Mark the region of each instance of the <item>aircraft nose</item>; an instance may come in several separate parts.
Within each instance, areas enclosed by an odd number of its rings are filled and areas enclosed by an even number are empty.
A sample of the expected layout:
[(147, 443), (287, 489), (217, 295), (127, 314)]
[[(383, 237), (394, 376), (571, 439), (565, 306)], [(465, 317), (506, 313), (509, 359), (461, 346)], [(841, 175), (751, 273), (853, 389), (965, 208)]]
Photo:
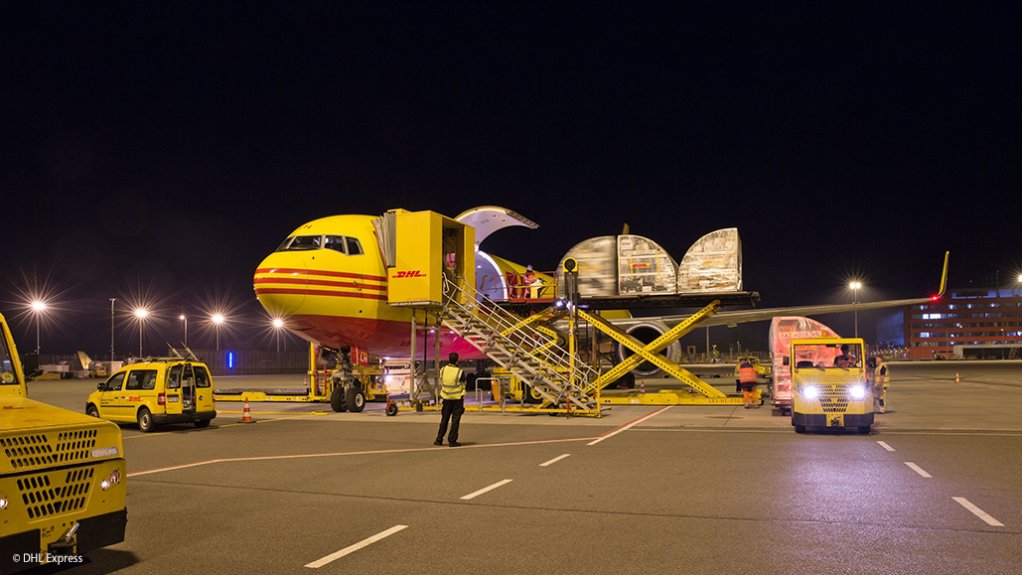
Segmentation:
[(283, 253), (277, 252), (266, 257), (256, 269), (253, 280), (254, 291), (258, 300), (271, 316), (284, 317), (299, 314), (305, 301), (308, 281), (308, 267), (304, 257), (296, 253)]

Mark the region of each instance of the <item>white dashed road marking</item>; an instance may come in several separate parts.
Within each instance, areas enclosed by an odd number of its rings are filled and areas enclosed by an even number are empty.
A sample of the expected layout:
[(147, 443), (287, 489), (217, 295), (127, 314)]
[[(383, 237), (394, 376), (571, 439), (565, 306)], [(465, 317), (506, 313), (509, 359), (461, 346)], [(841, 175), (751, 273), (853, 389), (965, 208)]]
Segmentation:
[(570, 456), (572, 454), (564, 454), (538, 465), (541, 467), (546, 467), (551, 465)]
[(505, 479), (498, 482), (469, 494), (461, 497), (460, 500), (470, 500), (478, 496), (495, 489), (507, 484), (513, 481), (512, 479)]
[(964, 497), (953, 497), (953, 500), (958, 503), (978, 517), (990, 526), (999, 527), (1004, 527), (1004, 524), (991, 516)]
[(363, 540), (350, 546), (305, 565), (308, 568), (316, 569), (347, 555), (392, 535), (408, 527), (407, 525), (398, 525)]
[(912, 462), (905, 462), (906, 465), (913, 470), (918, 474), (924, 478), (932, 478), (932, 476), (916, 464)]

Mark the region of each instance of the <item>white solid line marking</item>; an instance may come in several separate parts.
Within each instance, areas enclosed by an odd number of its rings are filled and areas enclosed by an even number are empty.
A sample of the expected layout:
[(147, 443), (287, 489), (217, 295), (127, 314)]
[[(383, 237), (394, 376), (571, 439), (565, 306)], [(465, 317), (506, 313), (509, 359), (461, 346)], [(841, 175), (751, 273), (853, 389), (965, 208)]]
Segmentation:
[(890, 452), (894, 452), (896, 450), (884, 441), (877, 441), (878, 444), (886, 450)]
[(342, 557), (392, 535), (408, 527), (407, 525), (396, 525), (396, 526), (354, 544), (341, 550), (305, 565), (305, 567), (315, 569), (334, 561)]
[(544, 467), (549, 466), (557, 462), (570, 456), (572, 454), (563, 454), (539, 465), (539, 466)]
[(990, 526), (999, 527), (1004, 527), (1004, 524), (991, 516), (965, 498), (963, 497), (953, 497), (952, 499), (974, 514)]
[(658, 410), (641, 417), (631, 422), (588, 443), (587, 446), (592, 446), (623, 432), (667, 410), (672, 406), (668, 405)]
[(498, 482), (469, 494), (461, 497), (460, 500), (470, 500), (478, 496), (495, 489), (507, 484), (513, 481), (512, 479), (505, 479)]
[(906, 465), (913, 470), (918, 474), (924, 478), (932, 478), (932, 476), (916, 464), (912, 462), (905, 462)]
[[(450, 453), (455, 450), (437, 450), (435, 446), (431, 447), (343, 452), (335, 452), (285, 455), (224, 458), (200, 461), (173, 466), (128, 473), (128, 478), (216, 464), (244, 462), (252, 462), (330, 457), (343, 457), (373, 455), (405, 453), (430, 452), (435, 453), (439, 452)], [(511, 442), (495, 444), (469, 445), (464, 445), (458, 450), (498, 448), (503, 447), (587, 441), (593, 438), (585, 437), (562, 439)]]

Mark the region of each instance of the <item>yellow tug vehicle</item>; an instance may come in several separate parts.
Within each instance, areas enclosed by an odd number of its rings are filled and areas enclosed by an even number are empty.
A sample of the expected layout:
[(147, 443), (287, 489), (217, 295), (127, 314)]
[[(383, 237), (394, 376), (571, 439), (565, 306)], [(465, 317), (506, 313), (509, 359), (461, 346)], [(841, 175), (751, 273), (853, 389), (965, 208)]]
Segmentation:
[(0, 483), (0, 573), (11, 573), (45, 564), (66, 565), (83, 563), (83, 553), (124, 541), (126, 522), (126, 471), (121, 432), (116, 424), (29, 399), (22, 367), (7, 322), (0, 316)]
[(862, 339), (853, 338), (792, 339), (790, 357), (792, 377), (793, 395), (791, 421), (797, 433), (804, 433), (811, 428), (853, 430), (863, 434), (870, 433), (874, 420), (874, 404), (872, 390), (866, 379), (865, 345)]

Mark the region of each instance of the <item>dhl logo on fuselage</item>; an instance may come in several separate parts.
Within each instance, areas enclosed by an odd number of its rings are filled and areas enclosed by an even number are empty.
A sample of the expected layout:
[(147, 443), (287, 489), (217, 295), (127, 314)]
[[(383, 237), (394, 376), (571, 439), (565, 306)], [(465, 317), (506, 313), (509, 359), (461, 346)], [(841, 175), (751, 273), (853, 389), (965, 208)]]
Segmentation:
[(418, 278), (427, 277), (427, 274), (425, 274), (420, 270), (399, 270), (395, 271), (394, 278)]

